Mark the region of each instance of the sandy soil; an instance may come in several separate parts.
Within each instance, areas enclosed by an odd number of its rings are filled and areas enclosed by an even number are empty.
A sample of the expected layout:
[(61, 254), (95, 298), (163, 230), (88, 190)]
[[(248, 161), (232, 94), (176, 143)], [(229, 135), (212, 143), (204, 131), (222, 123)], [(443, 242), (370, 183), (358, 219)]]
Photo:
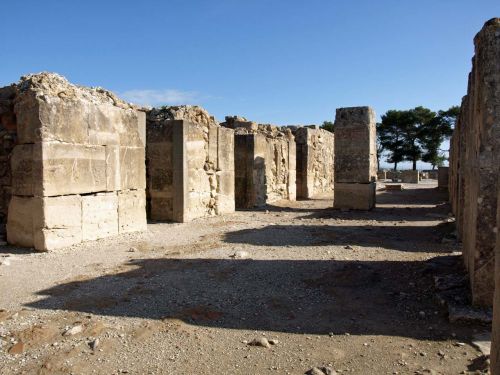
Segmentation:
[[(480, 352), (471, 345), (471, 337), (486, 327), (452, 325), (434, 295), (431, 258), (456, 255), (457, 245), (443, 242), (440, 224), (447, 221), (449, 208), (434, 184), (408, 185), (403, 192), (378, 192), (378, 207), (370, 212), (342, 212), (333, 210), (329, 199), (279, 203), (264, 210), (240, 211), (224, 218), (215, 217), (184, 224), (150, 223), (149, 232), (87, 243), (50, 253), (37, 253), (5, 246), (0, 251), (0, 374), (303, 374), (311, 368), (327, 366), (341, 374), (456, 374), (474, 372)], [(277, 341), (268, 348), (248, 345), (252, 340), (263, 337)]]

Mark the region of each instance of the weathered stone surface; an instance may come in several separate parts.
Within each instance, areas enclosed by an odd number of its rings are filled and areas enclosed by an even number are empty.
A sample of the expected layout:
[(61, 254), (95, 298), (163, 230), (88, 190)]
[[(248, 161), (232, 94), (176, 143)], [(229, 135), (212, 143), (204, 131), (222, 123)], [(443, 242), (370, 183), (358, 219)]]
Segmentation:
[(417, 170), (403, 170), (400, 175), (403, 183), (412, 183), (416, 184), (420, 182), (420, 172)]
[(495, 255), (494, 250), (496, 236), (498, 231), (497, 212), (498, 193), (499, 187), (498, 180), (500, 160), (500, 74), (500, 19), (492, 19), (486, 23), (482, 30), (475, 37), (475, 55), (472, 61), (472, 71), (469, 77), (467, 96), (462, 100), (461, 112), (451, 141), (449, 191), (453, 210), (457, 218), (457, 230), (463, 244), (463, 256), (465, 265), (469, 272), (473, 301), (477, 305), (490, 306), (493, 300)]
[(145, 189), (146, 187), (145, 155), (145, 149), (142, 147), (120, 147), (120, 190), (137, 189)]
[(234, 153), (235, 174), (235, 192), (236, 208), (248, 208), (261, 206), (281, 199), (296, 200), (296, 150), (294, 137), (290, 129), (282, 128), (267, 124), (258, 124), (252, 123), (243, 118), (235, 116), (227, 116), (223, 126), (235, 131)]
[(104, 238), (118, 234), (118, 200), (117, 193), (113, 192), (108, 193), (102, 193), (81, 197), (82, 201), (82, 240), (95, 240), (100, 238)]
[(126, 190), (118, 192), (118, 233), (127, 233), (147, 230), (146, 205), (146, 200), (145, 191), (141, 189), (142, 190)]
[(441, 189), (448, 189), (449, 179), (449, 167), (439, 167), (438, 170), (438, 187)]
[[(82, 210), (81, 197), (77, 195), (39, 198), (28, 198), (33, 200), (34, 204), (34, 209), (37, 214), (33, 216), (34, 223), (33, 232), (34, 241), (33, 246), (38, 250), (49, 250), (61, 248), (73, 245), (82, 241)], [(37, 206), (41, 204), (41, 207)]]
[(334, 134), (328, 131), (314, 127), (298, 127), (291, 131), (295, 134), (296, 146), (296, 189), (298, 198), (310, 198), (327, 194), (332, 195), (334, 187)]
[[(492, 337), (491, 352), (491, 370), (492, 374), (496, 375), (500, 374), (500, 271), (500, 231), (497, 232), (495, 251), (495, 285), (493, 307)], [(497, 207), (497, 223), (500, 223), (500, 204)], [(498, 201), (500, 202), (500, 190), (499, 188)], [(500, 185), (500, 178), (498, 182)]]
[(339, 209), (371, 210), (375, 205), (376, 184), (374, 183), (365, 184), (359, 183), (341, 183), (335, 182), (334, 208)]
[[(19, 197), (15, 196), (11, 198), (8, 211), (8, 218), (6, 227), (7, 231), (7, 240), (11, 245), (26, 247), (34, 247), (33, 228), (33, 216), (41, 216), (41, 212), (36, 212), (37, 205), (34, 204), (34, 199), (29, 197)], [(40, 204), (37, 208), (41, 208)]]
[[(213, 117), (199, 107), (183, 106), (181, 107), (165, 107), (151, 110), (147, 116), (147, 185), (150, 217), (154, 220), (170, 220), (183, 222), (206, 216), (234, 212), (234, 131), (219, 126)], [(189, 121), (200, 121), (195, 123)]]
[(74, 196), (46, 197), (23, 197), (13, 196), (10, 203), (7, 227), (7, 236), (8, 242), (14, 245), (28, 247), (34, 247), (38, 250), (50, 250), (69, 246), (82, 241), (82, 225), (81, 196)]
[[(0, 172), (5, 165), (5, 173), (0, 173), (0, 198), (5, 212), (6, 201), (13, 195), (8, 215), (8, 238), (11, 243), (26, 246), (33, 246), (39, 250), (48, 250), (70, 245), (85, 240), (107, 237), (121, 231), (143, 230), (145, 223), (144, 214), (140, 215), (141, 206), (144, 212), (145, 164), (145, 113), (119, 99), (110, 92), (99, 88), (87, 88), (73, 85), (57, 74), (42, 73), (22, 77), (19, 83), (0, 90), (0, 133), (6, 146), (10, 138), (12, 147), (5, 147), (0, 155)], [(138, 190), (133, 194), (125, 193), (127, 201), (123, 197), (122, 212), (118, 206), (118, 191), (132, 189)], [(31, 219), (27, 216), (30, 209), (34, 211)], [(123, 226), (118, 224), (120, 214)]]
[(336, 110), (335, 127), (335, 182), (364, 183), (369, 183), (376, 180), (377, 165), (376, 152), (376, 129), (375, 112), (369, 107), (351, 107), (349, 108), (340, 108)]
[(375, 112), (369, 107), (351, 107), (349, 108), (340, 108), (336, 110), (334, 146), (335, 156), (335, 184), (334, 207), (340, 209), (361, 209), (368, 210), (375, 206), (375, 183), (377, 176), (376, 141), (375, 124)]

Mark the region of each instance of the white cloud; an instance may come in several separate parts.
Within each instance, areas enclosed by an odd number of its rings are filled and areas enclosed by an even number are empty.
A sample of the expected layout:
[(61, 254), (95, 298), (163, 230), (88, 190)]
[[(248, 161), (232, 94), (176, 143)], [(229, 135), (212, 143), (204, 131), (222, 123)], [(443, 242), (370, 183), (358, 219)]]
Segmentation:
[(147, 89), (137, 89), (133, 90), (129, 90), (119, 94), (124, 99), (137, 105), (152, 106), (167, 105), (192, 104), (198, 98), (198, 94), (195, 92), (189, 92), (172, 89), (157, 90)]

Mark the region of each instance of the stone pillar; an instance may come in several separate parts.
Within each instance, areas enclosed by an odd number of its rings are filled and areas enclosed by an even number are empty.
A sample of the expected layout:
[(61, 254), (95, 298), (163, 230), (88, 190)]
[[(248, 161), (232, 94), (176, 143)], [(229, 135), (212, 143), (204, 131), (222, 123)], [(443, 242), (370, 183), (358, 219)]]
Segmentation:
[(235, 130), (235, 173), (236, 177), (235, 186), (236, 208), (246, 208), (261, 207), (279, 200), (296, 200), (296, 150), (295, 139), (290, 129), (280, 129), (275, 126), (267, 124), (258, 124), (236, 116), (226, 116), (226, 122), (220, 125)]
[[(500, 375), (500, 230), (497, 234), (495, 252), (495, 286), (493, 308), (492, 336), (491, 351), (490, 360), (491, 358), (491, 375)], [(500, 205), (497, 205), (497, 223), (500, 223)], [(500, 189), (499, 191), (499, 195), (497, 199), (500, 201)], [(498, 184), (500, 184), (500, 180), (499, 178)]]
[[(1, 115), (2, 127), (13, 125), (17, 141), (10, 155), (11, 185), (12, 198), (9, 204), (7, 226), (7, 241), (13, 245), (33, 247), (37, 250), (51, 250), (72, 245), (84, 241), (97, 239), (128, 232), (146, 230), (145, 193), (145, 114), (133, 106), (122, 101), (109, 91), (72, 85), (64, 77), (50, 73), (41, 73), (22, 77), (18, 84), (11, 86), (10, 108)], [(8, 119), (16, 120), (12, 125)]]
[[(234, 196), (235, 177), (234, 172), (234, 131), (220, 126), (202, 107), (191, 106), (165, 107), (149, 111), (147, 118), (147, 184), (150, 219), (164, 221), (188, 222), (196, 218), (235, 212)], [(195, 124), (192, 120), (201, 122)]]
[(349, 108), (340, 108), (336, 110), (335, 128), (335, 188), (334, 207), (340, 209), (350, 209), (371, 210), (375, 205), (375, 200), (377, 163), (376, 154), (376, 131), (375, 112), (369, 107), (353, 107)]
[(334, 134), (317, 126), (313, 127), (299, 127), (293, 130), (295, 136), (297, 147), (297, 198), (308, 199), (325, 195), (332, 195), (334, 187)]
[(438, 187), (439, 189), (448, 190), (449, 186), (449, 167), (439, 167), (438, 170)]

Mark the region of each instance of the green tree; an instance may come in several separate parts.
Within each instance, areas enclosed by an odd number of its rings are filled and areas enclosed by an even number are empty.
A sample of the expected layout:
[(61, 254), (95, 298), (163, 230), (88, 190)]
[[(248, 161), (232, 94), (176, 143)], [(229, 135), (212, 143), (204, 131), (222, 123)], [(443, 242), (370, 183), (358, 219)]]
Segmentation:
[(398, 163), (404, 161), (404, 152), (403, 148), (404, 140), (404, 134), (402, 130), (401, 124), (403, 120), (404, 111), (394, 110), (389, 110), (382, 117), (382, 122), (377, 124), (377, 137), (379, 141), (381, 149), (387, 152), (387, 157), (386, 161), (390, 163), (394, 163), (394, 170), (396, 170)]
[(459, 106), (454, 106), (445, 111), (439, 111), (437, 115), (426, 124), (422, 130), (421, 143), (424, 149), (424, 152), (422, 156), (422, 160), (431, 164), (433, 169), (437, 166), (443, 165), (446, 160), (446, 156), (440, 148), (444, 140), (449, 139), (455, 126), (460, 110)]
[(334, 133), (334, 123), (330, 121), (324, 121), (320, 128), (331, 132)]

